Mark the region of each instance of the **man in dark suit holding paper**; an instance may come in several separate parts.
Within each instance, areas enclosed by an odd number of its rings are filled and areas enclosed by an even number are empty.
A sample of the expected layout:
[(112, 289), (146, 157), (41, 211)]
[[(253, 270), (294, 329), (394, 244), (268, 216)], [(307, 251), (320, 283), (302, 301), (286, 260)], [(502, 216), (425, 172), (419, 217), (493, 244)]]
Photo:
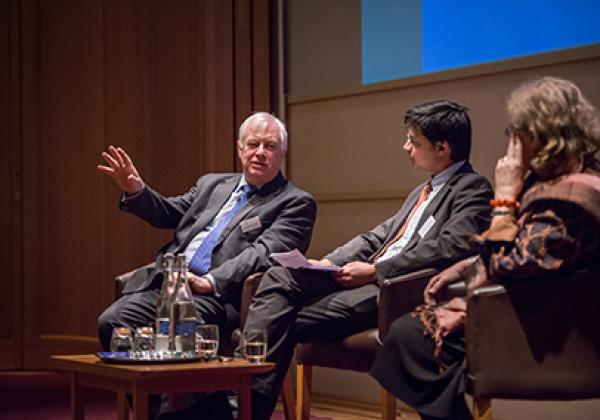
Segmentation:
[(427, 267), (443, 268), (471, 254), (465, 238), (487, 228), (489, 221), (489, 201), (492, 197), (492, 190), (488, 180), (476, 173), (468, 162), (471, 143), (471, 124), (465, 108), (451, 101), (442, 100), (423, 104), (407, 111), (405, 117), (407, 133), (404, 149), (415, 167), (428, 173), (430, 178), (411, 192), (398, 213), (366, 233), (357, 236), (319, 261), (311, 260), (314, 266), (339, 266), (340, 270), (334, 273), (303, 269), (271, 268), (265, 275), (254, 297), (246, 323), (245, 329), (266, 329), (268, 338), (267, 361), (276, 362), (276, 368), (267, 374), (257, 375), (253, 381), (253, 420), (268, 420), (271, 414), (297, 342), (339, 339), (376, 326), (378, 283), (384, 279)]
[(227, 321), (226, 303), (239, 310), (243, 280), (250, 274), (270, 267), (269, 254), (298, 248), (304, 252), (309, 244), (317, 208), (312, 197), (286, 180), (280, 172), (287, 148), (287, 131), (279, 119), (267, 113), (256, 113), (247, 118), (240, 127), (237, 150), (243, 169), (243, 174), (208, 174), (201, 177), (187, 193), (174, 197), (165, 197), (144, 183), (128, 155), (123, 149), (110, 146), (108, 152), (102, 153), (107, 165), (98, 165), (98, 170), (110, 176), (123, 191), (120, 204), (121, 209), (133, 213), (157, 228), (174, 229), (174, 238), (159, 250), (154, 268), (137, 270), (131, 280), (126, 283), (123, 296), (101, 314), (99, 320), (99, 335), (104, 350), (109, 347), (112, 328), (122, 326), (133, 328), (147, 325), (155, 320), (156, 302), (162, 282), (161, 263), (164, 253), (185, 253), (190, 263), (188, 280), (200, 321), (224, 326)]

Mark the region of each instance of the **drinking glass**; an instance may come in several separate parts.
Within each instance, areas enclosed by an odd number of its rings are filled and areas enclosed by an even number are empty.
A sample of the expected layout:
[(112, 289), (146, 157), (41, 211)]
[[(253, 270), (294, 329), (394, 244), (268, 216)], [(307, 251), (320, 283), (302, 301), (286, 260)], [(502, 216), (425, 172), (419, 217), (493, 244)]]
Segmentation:
[(218, 325), (212, 324), (203, 324), (196, 327), (196, 342), (197, 354), (206, 358), (212, 358), (217, 355), (219, 344), (219, 330)]
[(243, 340), (243, 348), (245, 359), (253, 363), (257, 363), (264, 362), (266, 358), (267, 346), (267, 334), (265, 330), (244, 330), (242, 338)]
[(110, 347), (110, 352), (129, 352), (133, 350), (133, 338), (132, 333), (130, 329), (125, 327), (117, 327), (113, 329), (111, 338)]
[(155, 337), (154, 332), (152, 327), (139, 327), (135, 329), (134, 342), (134, 348), (138, 355), (142, 357), (145, 357), (155, 350)]

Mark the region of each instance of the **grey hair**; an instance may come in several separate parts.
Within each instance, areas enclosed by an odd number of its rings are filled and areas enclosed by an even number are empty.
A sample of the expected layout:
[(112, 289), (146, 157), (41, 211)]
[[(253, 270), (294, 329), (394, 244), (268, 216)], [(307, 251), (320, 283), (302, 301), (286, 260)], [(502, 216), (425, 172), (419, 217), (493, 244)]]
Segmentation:
[(288, 136), (286, 128), (284, 124), (278, 118), (273, 115), (266, 112), (256, 112), (251, 115), (244, 120), (239, 129), (238, 137), (238, 141), (241, 143), (245, 137), (247, 129), (250, 127), (254, 127), (262, 125), (266, 126), (273, 121), (278, 127), (279, 131), (279, 138), (283, 152), (287, 151), (287, 146)]
[(531, 132), (535, 137), (539, 146), (539, 150), (531, 161), (532, 168), (543, 178), (552, 178), (563, 174), (571, 168), (567, 164), (574, 158), (591, 156), (600, 149), (600, 117), (597, 110), (583, 95), (578, 87), (570, 81), (553, 77), (546, 77), (528, 82), (513, 91), (508, 98), (507, 107), (511, 128), (518, 131)]

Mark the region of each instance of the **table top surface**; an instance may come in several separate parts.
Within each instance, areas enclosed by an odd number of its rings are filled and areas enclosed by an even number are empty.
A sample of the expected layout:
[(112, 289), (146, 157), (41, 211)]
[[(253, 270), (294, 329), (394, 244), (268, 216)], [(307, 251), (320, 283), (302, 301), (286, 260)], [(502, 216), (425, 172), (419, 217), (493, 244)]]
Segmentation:
[(274, 364), (269, 362), (257, 363), (252, 363), (242, 359), (229, 359), (209, 361), (200, 361), (185, 363), (180, 362), (174, 363), (152, 363), (144, 364), (110, 363), (103, 361), (95, 354), (82, 354), (78, 355), (52, 355), (51, 357), (57, 367), (65, 370), (77, 372), (100, 374), (104, 373), (108, 375), (112, 373), (139, 375), (153, 375), (163, 373), (191, 373), (198, 374), (203, 372), (213, 374), (254, 374), (266, 372), (274, 368)]

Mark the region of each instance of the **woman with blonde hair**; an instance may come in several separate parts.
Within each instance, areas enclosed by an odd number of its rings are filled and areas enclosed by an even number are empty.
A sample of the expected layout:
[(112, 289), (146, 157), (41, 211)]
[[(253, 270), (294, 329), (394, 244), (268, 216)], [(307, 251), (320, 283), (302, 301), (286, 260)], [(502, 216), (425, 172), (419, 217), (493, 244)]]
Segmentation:
[(425, 303), (393, 323), (370, 372), (382, 385), (399, 398), (416, 409), (423, 419), (467, 419), (471, 417), (463, 397), (464, 392), (465, 344), (463, 326), (467, 307), (463, 298), (456, 298), (448, 302), (437, 302), (437, 294), (444, 285), (471, 276), (470, 288), (490, 282), (505, 283), (517, 281), (521, 278), (563, 270), (569, 271), (592, 265), (600, 258), (600, 165), (594, 156), (600, 148), (600, 119), (596, 110), (573, 83), (559, 78), (546, 77), (523, 84), (511, 93), (507, 101), (509, 121), (507, 154), (497, 162), (495, 177), (495, 197), (490, 203), (492, 210), (491, 226), (487, 231), (469, 239), (478, 256), (459, 262), (432, 278), (424, 292)]

